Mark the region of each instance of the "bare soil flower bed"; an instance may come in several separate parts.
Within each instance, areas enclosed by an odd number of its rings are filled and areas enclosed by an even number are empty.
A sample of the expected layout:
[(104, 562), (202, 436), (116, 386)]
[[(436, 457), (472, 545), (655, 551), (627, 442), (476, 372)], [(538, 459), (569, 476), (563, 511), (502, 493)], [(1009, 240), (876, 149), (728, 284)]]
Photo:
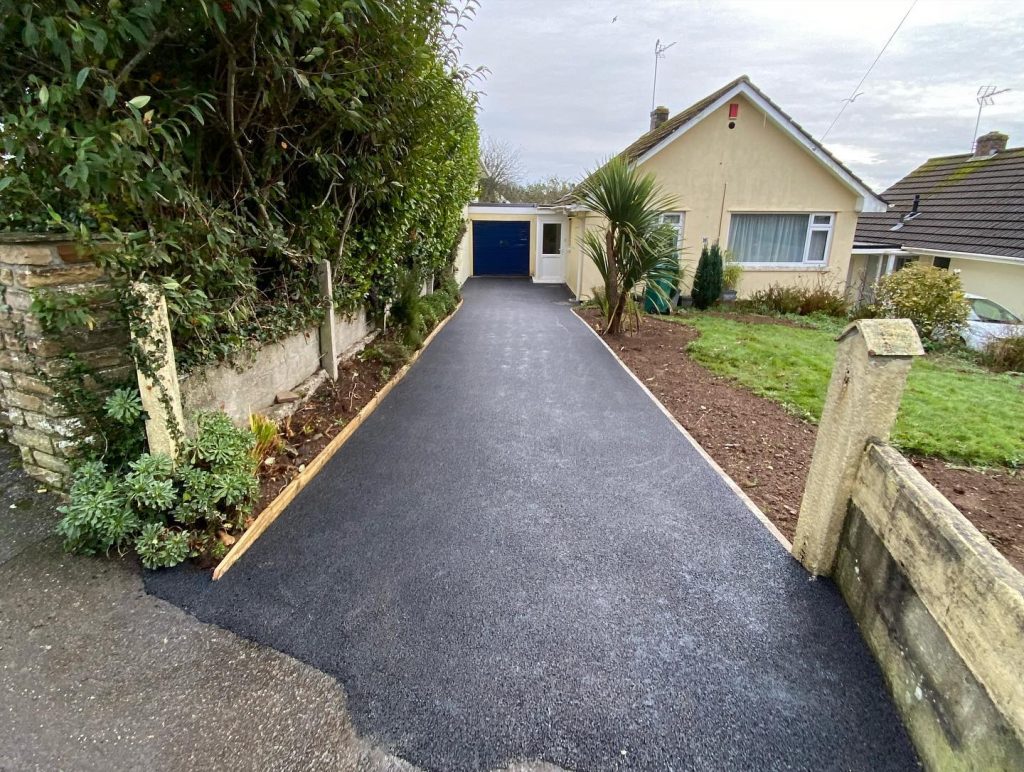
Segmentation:
[(277, 496), (324, 448), (391, 378), (395, 369), (377, 360), (364, 359), (360, 353), (341, 364), (337, 383), (326, 382), (300, 407), (280, 424), (281, 437), (286, 446), (260, 467), (260, 497), (253, 511), (253, 518), (264, 510)]
[[(781, 405), (756, 395), (707, 370), (688, 356), (685, 349), (700, 333), (691, 327), (643, 317), (640, 334), (605, 339), (620, 357), (688, 431), (756, 503), (787, 538), (792, 539), (815, 440), (816, 426), (788, 413)], [(934, 485), (1020, 570), (1024, 572), (1024, 476), (1011, 471), (966, 469), (949, 465), (937, 458), (914, 458), (910, 461)], [(579, 313), (594, 329), (599, 329), (599, 313), (593, 309), (580, 309)], [(776, 319), (746, 315), (742, 322), (780, 323)]]

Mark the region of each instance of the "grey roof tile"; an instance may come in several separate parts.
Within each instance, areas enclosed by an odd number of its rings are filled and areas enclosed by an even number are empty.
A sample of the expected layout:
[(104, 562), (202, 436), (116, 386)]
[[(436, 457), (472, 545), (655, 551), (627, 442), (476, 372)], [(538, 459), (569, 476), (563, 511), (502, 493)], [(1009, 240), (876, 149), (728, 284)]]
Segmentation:
[[(977, 158), (969, 154), (932, 158), (881, 194), (892, 205), (889, 213), (861, 214), (854, 241), (859, 245), (879, 244), (996, 255), (1024, 259), (1024, 148), (1006, 150), (986, 158)], [(920, 195), (919, 215), (903, 223), (903, 227), (893, 231), (893, 227), (912, 210), (915, 195)]]

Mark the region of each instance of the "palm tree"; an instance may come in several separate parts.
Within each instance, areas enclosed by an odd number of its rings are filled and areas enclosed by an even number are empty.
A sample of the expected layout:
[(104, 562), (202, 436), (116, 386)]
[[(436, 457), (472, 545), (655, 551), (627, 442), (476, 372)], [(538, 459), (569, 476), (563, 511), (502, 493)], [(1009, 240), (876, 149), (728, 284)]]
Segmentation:
[(578, 202), (606, 220), (602, 231), (585, 231), (583, 238), (583, 250), (595, 263), (604, 281), (607, 306), (605, 335), (615, 335), (621, 332), (623, 314), (628, 298), (641, 285), (667, 300), (662, 284), (674, 287), (678, 278), (676, 232), (672, 225), (662, 223), (660, 214), (675, 208), (675, 200), (661, 190), (653, 174), (643, 173), (623, 158), (617, 156), (587, 177), (576, 195)]

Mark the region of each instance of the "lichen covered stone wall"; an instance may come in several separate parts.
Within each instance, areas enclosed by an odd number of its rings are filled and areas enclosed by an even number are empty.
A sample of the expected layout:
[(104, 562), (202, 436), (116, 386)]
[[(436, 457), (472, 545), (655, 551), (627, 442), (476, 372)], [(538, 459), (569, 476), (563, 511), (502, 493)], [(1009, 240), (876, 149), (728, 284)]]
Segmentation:
[(105, 284), (103, 271), (69, 242), (45, 236), (4, 236), (0, 240), (0, 428), (20, 451), (25, 470), (35, 478), (58, 490), (66, 488), (75, 446), (71, 439), (76, 427), (76, 418), (68, 414), (53, 390), (54, 379), (67, 372), (70, 365), (69, 354), (95, 372), (113, 379), (129, 377), (133, 371), (129, 354), (127, 330), (123, 324), (108, 322), (102, 311), (96, 315), (100, 322), (91, 329), (79, 329), (60, 334), (47, 333), (32, 309), (33, 293), (41, 289), (82, 294)]

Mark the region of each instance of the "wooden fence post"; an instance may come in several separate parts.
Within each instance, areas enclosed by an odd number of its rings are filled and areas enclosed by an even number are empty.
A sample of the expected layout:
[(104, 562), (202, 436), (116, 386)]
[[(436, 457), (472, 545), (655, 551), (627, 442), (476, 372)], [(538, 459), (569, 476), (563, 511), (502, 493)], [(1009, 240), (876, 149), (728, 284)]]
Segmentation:
[(338, 358), (340, 353), (337, 349), (335, 334), (335, 313), (333, 297), (333, 284), (331, 263), (324, 259), (321, 263), (319, 276), (321, 298), (325, 311), (319, 334), (321, 366), (332, 381), (337, 381), (339, 373)]
[(136, 281), (133, 285), (133, 292), (140, 303), (138, 325), (132, 325), (132, 336), (147, 364), (141, 367), (136, 363), (137, 375), (141, 398), (146, 415), (146, 432), (150, 453), (166, 455), (176, 460), (184, 428), (184, 421), (174, 353), (165, 297), (159, 287)]
[(869, 439), (886, 440), (895, 421), (901, 397), (913, 358), (925, 352), (910, 320), (879, 320), (854, 321), (840, 336), (835, 362), (818, 430), (810, 468), (799, 513), (792, 553), (813, 575), (831, 575), (857, 469)]

